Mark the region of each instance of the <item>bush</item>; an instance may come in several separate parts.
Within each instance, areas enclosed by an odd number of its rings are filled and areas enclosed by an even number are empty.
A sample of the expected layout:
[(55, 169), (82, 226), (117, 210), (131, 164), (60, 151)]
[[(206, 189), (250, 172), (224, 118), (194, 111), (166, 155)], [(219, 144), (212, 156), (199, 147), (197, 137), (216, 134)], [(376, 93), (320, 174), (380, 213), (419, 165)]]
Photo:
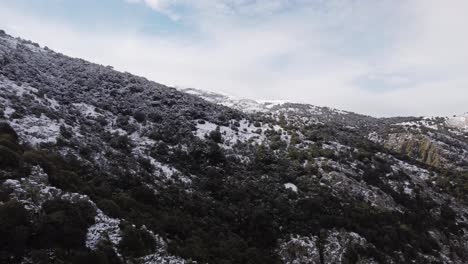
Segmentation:
[(52, 185), (68, 191), (74, 192), (83, 191), (83, 188), (84, 184), (82, 180), (75, 172), (63, 170), (60, 170), (55, 173), (51, 174), (49, 174), (49, 180)]
[(0, 253), (0, 263), (9, 263), (11, 259), (5, 261), (4, 257), (18, 257), (22, 256), (27, 246), (31, 230), (30, 225), (30, 221), (27, 210), (25, 209), (23, 205), (15, 201), (10, 201), (0, 206), (0, 251), (8, 251)]
[(53, 174), (56, 170), (56, 168), (53, 163), (48, 160), (48, 159), (42, 152), (34, 150), (28, 150), (23, 153), (23, 157), (24, 161), (33, 165), (37, 165), (41, 166), (44, 171), (49, 175)]
[(116, 218), (118, 218), (122, 216), (122, 212), (121, 209), (114, 201), (106, 199), (103, 199), (97, 202), (98, 209), (99, 207), (103, 212), (111, 217)]
[(3, 146), (4, 146), (16, 152), (21, 152), (22, 150), (21, 146), (18, 143), (13, 136), (12, 136), (8, 134), (0, 134), (0, 145)]
[(219, 127), (217, 127), (216, 130), (211, 131), (209, 135), (209, 138), (213, 140), (213, 141), (217, 143), (221, 143), (223, 142), (223, 138)]
[(81, 252), (75, 255), (72, 259), (72, 263), (75, 264), (109, 264), (107, 257), (103, 252), (99, 251), (95, 251), (91, 252)]
[(113, 137), (110, 142), (111, 147), (112, 147), (115, 149), (121, 150), (127, 153), (128, 153), (131, 151), (132, 145), (130, 140), (128, 136), (124, 135), (118, 135), (114, 137)]
[(154, 251), (156, 246), (156, 242), (152, 236), (148, 231), (136, 228), (132, 226), (124, 226), (122, 232), (122, 239), (118, 246), (120, 250), (125, 256), (130, 257), (141, 257), (149, 254)]
[(15, 130), (8, 124), (3, 122), (0, 122), (0, 134), (5, 134), (9, 135), (17, 142), (19, 137)]
[(22, 158), (15, 152), (8, 148), (4, 146), (0, 146), (0, 168), (5, 169), (5, 168), (10, 169), (14, 169), (18, 168), (22, 166)]
[(142, 123), (146, 120), (146, 116), (145, 113), (141, 112), (142, 111), (139, 111), (135, 112), (133, 116), (137, 122)]
[(38, 248), (46, 248), (55, 247), (67, 249), (75, 249), (84, 248), (85, 244), (87, 230), (90, 225), (94, 224), (94, 218), (96, 214), (95, 210), (90, 203), (82, 201), (74, 203), (64, 200), (48, 200), (43, 205), (43, 215), (39, 221), (38, 231), (35, 237), (34, 245)]

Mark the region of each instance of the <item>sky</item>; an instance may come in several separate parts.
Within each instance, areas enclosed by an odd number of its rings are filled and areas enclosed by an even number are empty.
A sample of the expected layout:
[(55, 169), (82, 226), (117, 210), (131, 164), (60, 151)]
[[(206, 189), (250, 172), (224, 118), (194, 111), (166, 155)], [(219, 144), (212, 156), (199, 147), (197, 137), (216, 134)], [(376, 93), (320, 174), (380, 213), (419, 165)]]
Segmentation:
[(113, 67), (117, 70), (130, 72), (170, 86), (196, 88), (250, 99), (281, 100), (325, 106), (376, 116), (415, 116), (450, 115), (468, 112), (468, 1), (462, 0), (196, 0), (0, 0), (0, 28), (11, 35), (31, 40), (59, 52)]

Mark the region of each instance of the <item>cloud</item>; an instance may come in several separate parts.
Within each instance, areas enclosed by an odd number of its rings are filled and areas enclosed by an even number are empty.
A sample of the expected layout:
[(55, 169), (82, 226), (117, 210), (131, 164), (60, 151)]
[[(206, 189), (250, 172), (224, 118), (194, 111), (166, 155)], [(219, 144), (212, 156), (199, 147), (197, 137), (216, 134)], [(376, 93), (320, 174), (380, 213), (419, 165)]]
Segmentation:
[(133, 4), (145, 4), (154, 10), (166, 15), (171, 18), (171, 19), (176, 21), (180, 19), (180, 17), (177, 13), (172, 10), (171, 9), (172, 5), (176, 3), (178, 1), (176, 0), (124, 0), (127, 2)]
[(449, 115), (468, 111), (468, 48), (468, 38), (462, 28), (468, 21), (462, 12), (468, 8), (466, 0), (451, 0), (449, 4), (434, 0), (395, 1), (391, 0), (373, 1), (313, 0), (205, 0), (193, 1), (183, 0), (163, 1), (126, 0), (150, 6), (155, 12), (178, 15), (180, 19), (172, 23), (189, 27), (189, 32), (182, 34), (151, 34), (116, 26), (109, 28), (85, 28), (65, 20), (58, 21), (13, 7), (0, 6), (0, 23), (8, 33), (36, 41), (64, 53), (114, 67), (119, 70), (131, 72), (165, 84), (206, 89), (254, 99), (282, 99), (333, 107), (378, 116), (411, 115)]
[(178, 11), (179, 8), (187, 9), (197, 13), (216, 15), (261, 15), (270, 14), (284, 9), (291, 6), (293, 2), (298, 0), (199, 0), (195, 1), (191, 0), (124, 0), (129, 3), (134, 3), (145, 4), (154, 10), (170, 16), (176, 16), (180, 19), (180, 15)]

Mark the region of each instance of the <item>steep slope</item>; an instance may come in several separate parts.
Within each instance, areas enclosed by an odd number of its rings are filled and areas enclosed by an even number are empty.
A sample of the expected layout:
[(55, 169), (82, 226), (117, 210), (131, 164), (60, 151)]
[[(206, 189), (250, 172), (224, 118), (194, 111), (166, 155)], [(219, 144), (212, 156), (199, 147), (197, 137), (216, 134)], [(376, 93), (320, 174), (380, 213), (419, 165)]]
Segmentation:
[[(299, 104), (238, 101), (231, 98), (188, 90), (184, 92), (126, 73), (59, 54), (28, 41), (16, 39), (0, 31), (0, 262), (5, 263), (395, 263), (464, 263), (468, 261), (467, 200), (466, 134), (446, 119), (429, 120), (415, 117), (382, 119), (331, 109)], [(241, 112), (248, 106), (252, 111)]]
[(325, 124), (329, 126), (345, 127), (346, 129), (358, 131), (363, 134), (367, 134), (369, 139), (391, 150), (410, 157), (435, 167), (448, 167), (454, 169), (468, 170), (467, 164), (468, 158), (468, 144), (467, 115), (448, 117), (411, 117), (375, 118), (354, 113), (330, 108), (285, 102), (274, 102), (240, 99), (192, 88), (181, 89), (181, 90), (217, 104), (227, 106), (244, 112), (272, 116), (277, 119), (294, 123), (300, 126), (306, 126), (310, 124)]

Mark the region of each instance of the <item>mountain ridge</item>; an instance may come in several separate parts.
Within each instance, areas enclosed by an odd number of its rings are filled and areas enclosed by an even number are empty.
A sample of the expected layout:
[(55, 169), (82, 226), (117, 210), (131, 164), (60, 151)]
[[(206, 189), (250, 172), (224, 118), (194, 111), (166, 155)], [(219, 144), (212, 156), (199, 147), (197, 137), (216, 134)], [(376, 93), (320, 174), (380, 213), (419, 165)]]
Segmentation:
[(230, 108), (134, 75), (59, 54), (31, 42), (13, 38), (0, 32), (0, 262), (11, 263), (173, 263), (467, 263), (468, 252), (468, 132), (448, 126), (445, 118), (398, 117), (378, 118), (302, 104), (285, 103), (260, 107), (269, 111), (242, 111), (243, 104)]

